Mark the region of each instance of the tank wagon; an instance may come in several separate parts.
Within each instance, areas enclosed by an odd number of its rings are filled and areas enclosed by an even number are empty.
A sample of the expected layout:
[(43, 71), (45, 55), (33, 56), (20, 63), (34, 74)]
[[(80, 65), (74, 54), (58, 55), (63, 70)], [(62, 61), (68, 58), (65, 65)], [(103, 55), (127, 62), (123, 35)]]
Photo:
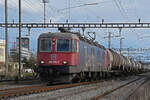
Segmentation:
[(137, 72), (141, 70), (142, 70), (142, 66), (141, 63), (137, 62), (134, 61), (124, 56), (117, 53), (110, 49), (106, 49), (105, 54), (106, 58), (105, 61), (105, 63), (106, 61), (105, 66), (108, 70), (108, 71), (113, 70), (119, 70), (125, 72)]
[(37, 60), (38, 72), (42, 80), (52, 82), (59, 82), (57, 81), (66, 82), (72, 82), (90, 80), (94, 80), (106, 77), (107, 75), (111, 75), (111, 73), (117, 73), (115, 72), (126, 73), (136, 73), (142, 70), (142, 68), (141, 64), (133, 61), (117, 53), (110, 49), (106, 49), (105, 47), (82, 36), (78, 33), (74, 33), (68, 32), (66, 33), (62, 32), (52, 33), (48, 32), (50, 33), (43, 33), (39, 36), (38, 41)]

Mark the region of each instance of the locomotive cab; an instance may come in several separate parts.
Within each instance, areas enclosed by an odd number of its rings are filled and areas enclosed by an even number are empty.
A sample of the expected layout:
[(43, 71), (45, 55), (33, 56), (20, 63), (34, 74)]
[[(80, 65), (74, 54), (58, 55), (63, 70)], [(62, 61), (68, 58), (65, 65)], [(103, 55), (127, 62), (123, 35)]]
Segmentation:
[[(45, 73), (50, 74), (45, 76), (53, 76), (55, 72), (55, 74), (67, 74), (69, 73), (69, 68), (67, 67), (76, 67), (78, 65), (79, 61), (78, 62), (79, 56), (79, 40), (77, 36), (73, 34), (65, 33), (44, 33), (40, 35), (38, 41), (38, 45), (37, 62), (38, 68), (40, 72), (38, 73), (45, 75)], [(58, 75), (54, 75), (56, 76)]]

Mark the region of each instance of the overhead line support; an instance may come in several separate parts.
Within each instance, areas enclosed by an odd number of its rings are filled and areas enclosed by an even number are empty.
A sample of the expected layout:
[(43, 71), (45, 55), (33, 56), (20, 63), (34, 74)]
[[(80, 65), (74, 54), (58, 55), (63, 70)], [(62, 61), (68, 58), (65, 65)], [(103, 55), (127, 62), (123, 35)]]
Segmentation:
[[(22, 28), (61, 28), (59, 27), (64, 28), (150, 28), (150, 23), (44, 23), (46, 24), (42, 23), (23, 23), (21, 24)], [(17, 23), (8, 23), (7, 26), (8, 24), (8, 28), (18, 28), (19, 26), (19, 24)], [(0, 27), (4, 27), (7, 25), (4, 23), (0, 23)]]

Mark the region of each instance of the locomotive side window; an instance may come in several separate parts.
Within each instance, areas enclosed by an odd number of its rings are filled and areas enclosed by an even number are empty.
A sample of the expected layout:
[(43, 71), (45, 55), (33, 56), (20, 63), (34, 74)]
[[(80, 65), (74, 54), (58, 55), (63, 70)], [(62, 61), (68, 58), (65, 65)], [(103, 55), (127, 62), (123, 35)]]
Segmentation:
[(91, 55), (94, 56), (95, 54), (95, 49), (93, 48), (91, 48)]
[(85, 54), (83, 55), (88, 56), (88, 47), (86, 46), (84, 46), (84, 52)]
[(103, 59), (105, 57), (105, 53), (103, 51), (102, 55)]
[(40, 47), (39, 48), (40, 52), (50, 52), (51, 50), (51, 44), (52, 44), (50, 39), (41, 39), (40, 42)]
[(100, 51), (98, 49), (97, 54), (97, 56), (100, 57)]
[(70, 43), (71, 50), (72, 52), (76, 52), (77, 51), (76, 48), (76, 40), (71, 40), (71, 45)]
[(79, 52), (79, 41), (77, 39), (77, 52)]
[(70, 50), (69, 46), (70, 42), (70, 40), (66, 39), (58, 39), (57, 42), (57, 51), (60, 52), (69, 52)]
[(95, 49), (93, 47), (93, 56), (95, 56)]
[(93, 55), (93, 49), (91, 47), (91, 55)]
[(88, 57), (88, 46), (86, 49), (86, 54)]

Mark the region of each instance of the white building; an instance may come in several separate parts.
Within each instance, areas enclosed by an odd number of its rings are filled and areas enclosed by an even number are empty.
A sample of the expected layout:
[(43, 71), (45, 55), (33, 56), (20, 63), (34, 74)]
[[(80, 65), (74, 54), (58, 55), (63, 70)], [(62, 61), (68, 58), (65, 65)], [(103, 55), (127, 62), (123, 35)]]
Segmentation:
[(5, 40), (0, 40), (0, 64), (4, 64), (5, 62)]
[(5, 41), (4, 40), (0, 40), (0, 76), (4, 70), (5, 58)]
[[(11, 60), (10, 58), (11, 62), (17, 62), (18, 60), (17, 61), (19, 54), (18, 56), (19, 52), (19, 49), (17, 48), (14, 48), (10, 49), (10, 54)], [(31, 56), (31, 51), (26, 48), (22, 48), (21, 51), (21, 58), (23, 61), (23, 58), (29, 59)]]
[[(27, 37), (22, 37), (21, 42), (21, 58), (23, 61), (23, 58), (29, 59), (31, 56), (31, 52), (29, 48), (29, 38)], [(14, 44), (13, 48), (10, 49), (10, 61), (13, 62), (18, 62), (19, 50), (19, 38), (16, 38), (16, 42), (14, 42)]]

